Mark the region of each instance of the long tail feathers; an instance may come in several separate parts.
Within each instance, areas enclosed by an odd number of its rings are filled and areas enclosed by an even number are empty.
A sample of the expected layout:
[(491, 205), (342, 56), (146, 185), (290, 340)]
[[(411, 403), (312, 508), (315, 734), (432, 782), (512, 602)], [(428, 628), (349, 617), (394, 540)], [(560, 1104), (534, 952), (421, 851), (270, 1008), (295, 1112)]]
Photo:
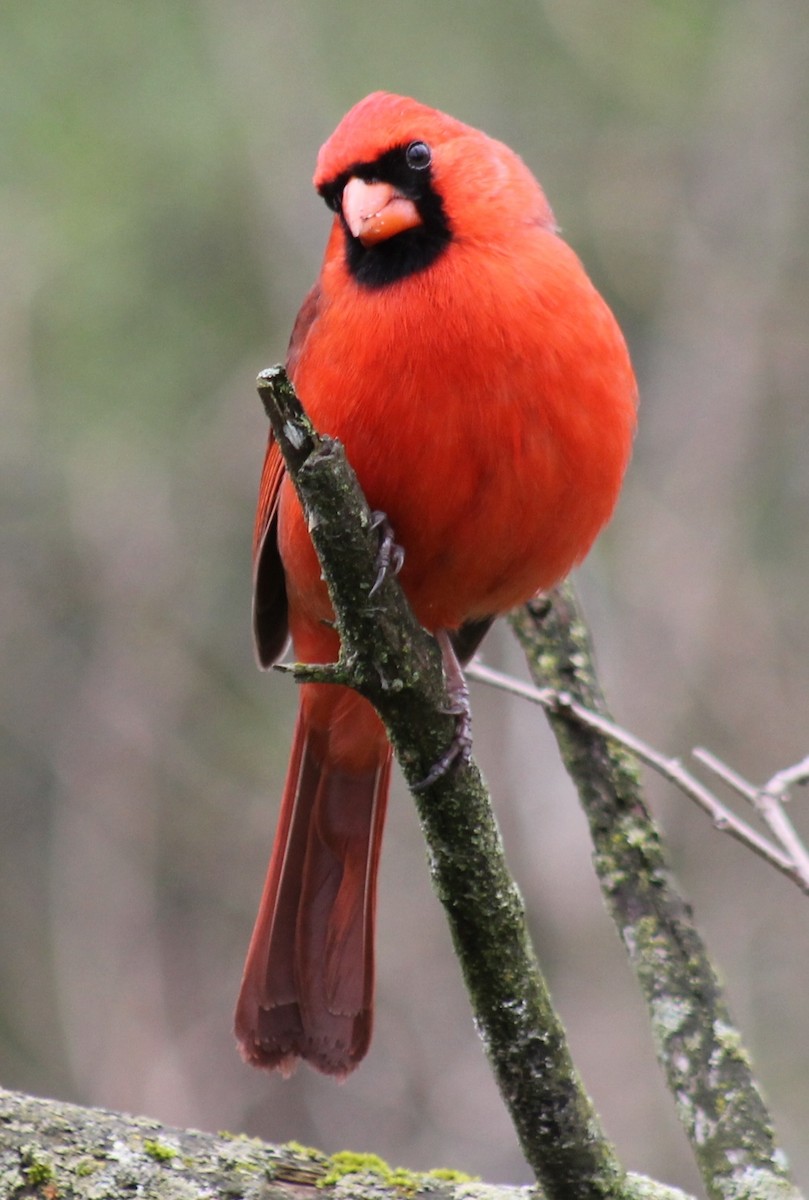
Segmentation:
[(303, 707), (299, 712), (274, 847), (247, 956), (235, 1019), (235, 1031), (245, 1060), (290, 1075), (300, 1058), (325, 1073), (341, 1077), (353, 1070), (368, 1050), (372, 1027), (374, 970), (374, 921), (377, 871), (390, 774), (390, 747), (378, 736), (361, 766), (347, 766), (336, 759), (332, 728), (314, 728)]

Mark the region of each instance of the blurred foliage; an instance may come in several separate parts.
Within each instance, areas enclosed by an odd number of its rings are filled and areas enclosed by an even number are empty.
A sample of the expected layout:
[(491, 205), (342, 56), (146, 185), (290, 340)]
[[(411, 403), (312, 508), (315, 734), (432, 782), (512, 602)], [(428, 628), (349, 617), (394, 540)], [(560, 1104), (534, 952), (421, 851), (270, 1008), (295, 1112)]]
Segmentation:
[[(625, 723), (673, 754), (702, 742), (757, 780), (807, 753), (809, 553), (805, 531), (809, 486), (809, 25), (801, 0), (616, 0), (414, 0), (409, 5), (329, 0), (160, 0), (6, 0), (0, 8), (0, 499), (0, 753), (2, 757), (0, 896), (0, 1071), (6, 1085), (152, 1114), (168, 1121), (375, 1151), (419, 1169), (446, 1162), (495, 1180), (527, 1177), (473, 1030), (406, 794), (395, 794), (382, 876), (378, 1025), (370, 1059), (341, 1089), (304, 1071), (288, 1084), (243, 1068), (231, 1044), (231, 1009), (265, 865), (289, 741), (294, 686), (255, 672), (249, 639), (249, 531), (266, 430), (253, 387), (257, 370), (281, 358), (297, 306), (317, 271), (328, 219), (309, 184), (317, 148), (349, 105), (376, 86), (413, 94), (505, 139), (537, 170), (566, 234), (621, 317), (639, 370), (643, 403), (638, 449), (618, 515), (582, 575), (614, 709)], [(693, 1168), (653, 1060), (644, 1014), (592, 881), (583, 824), (535, 713), (476, 690), (477, 748), (492, 784), (515, 871), (534, 915), (537, 941), (581, 1067), (628, 1165), (695, 1188)], [(806, 900), (654, 780), (650, 786), (799, 1173), (809, 1177), (806, 996), (809, 979)], [(519, 656), (501, 633), (486, 652), (514, 670)]]

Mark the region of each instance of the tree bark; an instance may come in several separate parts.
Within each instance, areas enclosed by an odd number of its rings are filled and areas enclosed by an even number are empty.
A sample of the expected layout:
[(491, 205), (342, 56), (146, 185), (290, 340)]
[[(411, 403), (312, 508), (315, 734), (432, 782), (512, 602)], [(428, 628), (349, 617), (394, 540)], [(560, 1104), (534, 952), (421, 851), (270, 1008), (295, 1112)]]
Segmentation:
[(648, 1005), (656, 1051), (710, 1196), (730, 1199), (759, 1196), (798, 1197), (789, 1179), (784, 1155), (776, 1146), (773, 1127), (739, 1032), (731, 1020), (717, 976), (691, 914), (674, 881), (661, 836), (644, 801), (637, 759), (610, 738), (581, 722), (570, 706), (571, 700), (608, 719), (610, 715), (597, 677), (589, 631), (572, 586), (568, 583), (515, 613), (511, 622), (526, 653), (535, 683), (555, 689), (559, 702), (548, 718), (587, 817), (594, 846), (594, 863), (602, 890)]
[[(250, 1138), (170, 1128), (150, 1119), (36, 1098), (0, 1089), (0, 1196), (5, 1200), (41, 1197), (45, 1200), (120, 1200), (136, 1196), (151, 1200), (298, 1200), (362, 1200), (366, 1197), (417, 1200), (542, 1200), (541, 1194), (530, 1188), (497, 1186), (448, 1178), (453, 1172), (415, 1173), (390, 1169), (373, 1155), (326, 1155), (294, 1143), (278, 1146)], [(682, 1193), (636, 1177), (636, 1200), (690, 1200)]]
[(296, 679), (348, 683), (372, 702), (381, 716), (414, 797), (427, 844), (434, 887), (443, 904), (481, 1037), (524, 1153), (538, 1181), (553, 1200), (588, 1200), (625, 1196), (624, 1173), (571, 1059), (564, 1029), (554, 1009), (530, 941), (522, 898), (510, 876), (487, 790), (474, 761), (463, 761), (425, 788), (421, 784), (455, 736), (456, 722), (436, 643), (417, 623), (397, 582), (390, 574), (376, 587), (378, 539), (369, 510), (340, 445), (314, 431), (281, 367), (260, 375), (260, 393), (303, 507), (328, 587), (341, 640), (340, 661), (335, 665), (295, 668)]

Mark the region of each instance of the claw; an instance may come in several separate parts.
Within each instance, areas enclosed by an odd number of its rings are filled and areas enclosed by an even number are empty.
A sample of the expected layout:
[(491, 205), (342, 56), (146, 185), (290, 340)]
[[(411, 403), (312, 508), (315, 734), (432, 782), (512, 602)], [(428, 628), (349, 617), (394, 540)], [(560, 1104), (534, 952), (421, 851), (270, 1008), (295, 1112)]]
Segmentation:
[(396, 543), (392, 527), (385, 513), (380, 511), (374, 511), (372, 515), (371, 528), (380, 530), (380, 542), (376, 560), (377, 566), (377, 575), (375, 581), (370, 590), (369, 597), (376, 593), (391, 570), (395, 576), (399, 574), (404, 563), (405, 553), (403, 547)]
[(471, 731), (471, 713), (467, 683), (462, 669), (455, 654), (450, 637), (446, 630), (438, 630), (435, 636), (440, 645), (451, 705), (444, 711), (457, 717), (455, 732), (448, 748), (433, 765), (424, 779), (411, 786), (412, 791), (421, 793), (450, 771), (466, 765), (471, 761), (472, 736)]

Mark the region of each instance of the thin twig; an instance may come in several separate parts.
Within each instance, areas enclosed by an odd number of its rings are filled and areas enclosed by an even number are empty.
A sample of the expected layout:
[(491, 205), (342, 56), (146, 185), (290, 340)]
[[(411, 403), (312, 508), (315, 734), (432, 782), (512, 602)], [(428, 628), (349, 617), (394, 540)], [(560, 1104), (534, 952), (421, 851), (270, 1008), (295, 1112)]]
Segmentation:
[[(475, 660), (465, 669), (468, 677), (518, 696), (539, 705), (549, 712), (568, 712), (582, 724), (613, 739), (675, 785), (709, 815), (716, 829), (727, 833), (748, 847), (809, 893), (809, 877), (801, 864), (801, 856), (795, 857), (791, 848), (785, 853), (773, 842), (759, 833), (730, 809), (676, 758), (666, 757), (635, 735), (587, 709), (562, 692), (549, 688), (538, 688), (515, 679)], [(729, 783), (730, 767), (721, 776)], [(753, 802), (745, 789), (740, 792)], [(745, 782), (737, 777), (739, 786)]]
[(762, 791), (770, 795), (785, 800), (789, 798), (787, 794), (792, 787), (806, 785), (809, 781), (809, 754), (804, 759), (792, 766), (778, 772), (766, 783)]
[(795, 872), (799, 875), (803, 889), (809, 893), (809, 852), (802, 842), (779, 800), (771, 795), (765, 789), (758, 794), (757, 806), (762, 818), (793, 861)]
[(809, 854), (783, 807), (783, 802), (789, 799), (787, 789), (789, 780), (800, 782), (806, 761), (791, 768), (787, 768), (780, 772), (761, 788), (757, 788), (705, 748), (694, 748), (694, 756), (755, 808), (757, 813), (786, 853), (801, 880), (804, 890), (809, 891)]
[(757, 789), (725, 763), (704, 747), (695, 747), (692, 752), (693, 756), (742, 798), (755, 807), (757, 803)]

